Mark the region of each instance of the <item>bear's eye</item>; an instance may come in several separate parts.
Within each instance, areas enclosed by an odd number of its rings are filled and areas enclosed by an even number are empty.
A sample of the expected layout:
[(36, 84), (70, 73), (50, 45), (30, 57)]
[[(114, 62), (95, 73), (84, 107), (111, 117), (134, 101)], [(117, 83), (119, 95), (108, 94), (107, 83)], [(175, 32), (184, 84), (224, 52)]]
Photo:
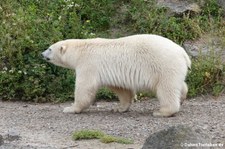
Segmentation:
[(51, 51), (53, 50), (49, 48), (49, 51)]

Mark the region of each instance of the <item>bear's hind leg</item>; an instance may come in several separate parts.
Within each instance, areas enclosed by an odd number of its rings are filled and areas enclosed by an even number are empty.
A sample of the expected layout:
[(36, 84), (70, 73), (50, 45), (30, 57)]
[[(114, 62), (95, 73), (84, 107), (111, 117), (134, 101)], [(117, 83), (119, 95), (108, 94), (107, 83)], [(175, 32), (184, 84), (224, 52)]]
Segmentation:
[(134, 93), (131, 90), (119, 88), (117, 87), (110, 87), (110, 88), (118, 97), (120, 102), (117, 108), (116, 106), (114, 109), (114, 112), (122, 112), (120, 113), (128, 111), (134, 97)]
[(181, 92), (181, 101), (180, 99), (181, 106), (186, 98), (188, 90), (187, 84), (184, 82), (183, 81), (183, 86)]
[(179, 111), (180, 105), (180, 90), (171, 86), (169, 86), (165, 84), (166, 85), (162, 85), (158, 86), (157, 91), (157, 96), (160, 102), (160, 110), (156, 111), (153, 112), (153, 116), (156, 117), (167, 117), (171, 116)]

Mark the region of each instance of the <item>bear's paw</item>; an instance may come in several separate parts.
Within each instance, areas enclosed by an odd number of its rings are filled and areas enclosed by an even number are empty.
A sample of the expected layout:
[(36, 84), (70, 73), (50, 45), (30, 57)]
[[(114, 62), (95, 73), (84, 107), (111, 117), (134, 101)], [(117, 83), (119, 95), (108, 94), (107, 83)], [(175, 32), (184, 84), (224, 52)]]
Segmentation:
[(73, 106), (69, 107), (64, 108), (63, 113), (80, 113), (81, 111), (77, 109)]
[(153, 112), (153, 117), (170, 117), (174, 116), (175, 113), (167, 112), (163, 112), (159, 110), (158, 112), (158, 110)]

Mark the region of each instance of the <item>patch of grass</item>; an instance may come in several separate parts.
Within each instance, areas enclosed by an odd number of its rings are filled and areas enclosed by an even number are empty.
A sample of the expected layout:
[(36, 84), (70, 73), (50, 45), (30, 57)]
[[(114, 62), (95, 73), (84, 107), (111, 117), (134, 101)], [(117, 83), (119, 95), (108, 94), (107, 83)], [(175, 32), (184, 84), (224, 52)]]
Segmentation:
[(133, 141), (129, 139), (118, 137), (113, 136), (109, 135), (107, 135), (104, 133), (98, 130), (80, 130), (82, 131), (77, 131), (73, 133), (72, 137), (74, 140), (89, 139), (101, 139), (99, 140), (103, 143), (110, 143), (114, 142), (122, 144), (133, 144)]
[(118, 137), (116, 137), (108, 135), (104, 135), (101, 139), (100, 137), (100, 141), (103, 143), (110, 143), (114, 142), (122, 144), (133, 144), (133, 141), (129, 139)]
[(73, 134), (73, 138), (74, 140), (89, 139), (98, 139), (102, 138), (105, 134), (102, 132), (98, 130), (82, 130), (80, 131), (74, 132)]

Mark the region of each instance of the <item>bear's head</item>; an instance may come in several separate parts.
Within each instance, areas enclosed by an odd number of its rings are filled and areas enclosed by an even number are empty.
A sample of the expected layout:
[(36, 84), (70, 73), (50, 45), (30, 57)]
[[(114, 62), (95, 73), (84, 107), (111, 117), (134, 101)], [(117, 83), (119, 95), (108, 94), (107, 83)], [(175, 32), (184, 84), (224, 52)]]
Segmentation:
[(67, 48), (65, 43), (63, 42), (65, 41), (61, 41), (59, 42), (58, 42), (52, 45), (46, 50), (43, 53), (42, 51), (42, 55), (45, 60), (58, 66), (64, 67), (68, 67), (67, 66), (65, 63), (64, 58), (65, 60), (64, 56), (66, 52)]

